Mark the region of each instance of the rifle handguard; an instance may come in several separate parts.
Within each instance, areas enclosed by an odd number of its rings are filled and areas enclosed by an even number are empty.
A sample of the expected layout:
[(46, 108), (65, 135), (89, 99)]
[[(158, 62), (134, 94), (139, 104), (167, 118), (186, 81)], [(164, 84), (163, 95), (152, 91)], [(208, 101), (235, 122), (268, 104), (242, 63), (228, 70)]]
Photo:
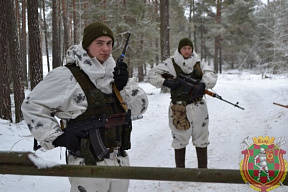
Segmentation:
[[(199, 81), (195, 80), (188, 76), (186, 76), (180, 73), (176, 79), (173, 75), (165, 73), (161, 75), (163, 76), (162, 77), (166, 79), (172, 79), (179, 82), (180, 83), (184, 85), (192, 87), (197, 86), (198, 83), (199, 85)], [(223, 99), (221, 96), (206, 89), (205, 90), (205, 94), (209, 94), (208, 95), (216, 98), (221, 100), (238, 108), (244, 110), (244, 108), (239, 106), (239, 102), (235, 103), (235, 104)], [(287, 106), (282, 106), (285, 107)], [(287, 107), (288, 109), (288, 106)]]

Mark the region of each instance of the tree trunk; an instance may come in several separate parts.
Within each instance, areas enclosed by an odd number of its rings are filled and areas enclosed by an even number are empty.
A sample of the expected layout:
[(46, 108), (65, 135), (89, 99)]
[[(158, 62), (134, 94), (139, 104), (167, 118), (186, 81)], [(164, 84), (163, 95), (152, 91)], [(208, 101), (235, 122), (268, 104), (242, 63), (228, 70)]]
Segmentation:
[(73, 25), (74, 31), (73, 29), (74, 41), (73, 40), (74, 44), (78, 44), (79, 43), (78, 30), (78, 19), (76, 9), (76, 3), (75, 5), (76, 1), (75, 3), (76, 0), (73, 0), (72, 4), (73, 8)]
[(220, 41), (219, 52), (219, 72), (222, 73), (222, 52), (221, 43)]
[[(218, 67), (219, 63), (220, 47), (220, 37), (221, 39), (220, 35), (216, 35), (215, 38), (215, 45), (214, 62), (214, 70), (217, 74), (218, 73), (219, 65)], [(223, 0), (217, 0), (217, 5), (215, 6), (217, 6), (215, 22), (217, 26), (218, 25), (220, 24), (221, 8), (221, 1)]]
[(200, 40), (201, 44), (200, 48), (201, 52), (200, 50), (201, 57), (201, 61), (204, 57), (205, 45), (204, 37), (204, 33), (205, 31), (203, 19), (201, 19), (200, 30)]
[(47, 64), (48, 72), (50, 71), (50, 67), (49, 56), (48, 39), (47, 41), (47, 26), (45, 12), (45, 0), (42, 1), (43, 7), (43, 20), (44, 32), (45, 44), (46, 56), (47, 60)]
[(9, 78), (9, 73), (8, 69), (9, 59), (8, 55), (9, 53), (9, 43), (7, 37), (8, 37), (7, 24), (7, 16), (6, 18), (7, 13), (7, 9), (5, 9), (5, 5), (3, 5), (7, 3), (2, 0), (0, 2), (0, 6), (2, 10), (0, 12), (0, 18), (1, 16), (0, 23), (0, 29), (1, 27), (0, 34), (0, 42), (1, 40), (0, 49), (0, 56), (2, 60), (1, 68), (0, 73), (0, 118), (3, 119), (10, 120), (8, 121), (12, 122), (11, 103), (10, 95)]
[(69, 36), (68, 23), (67, 6), (67, 0), (61, 0), (62, 4), (62, 11), (63, 23), (64, 33), (63, 37), (64, 35), (63, 50), (63, 55), (65, 58), (65, 54), (64, 53), (68, 50), (69, 46)]
[(24, 86), (28, 88), (28, 83), (27, 66), (27, 41), (26, 24), (26, 0), (22, 0), (22, 23), (20, 39), (20, 44), (21, 60), (23, 68), (23, 76)]
[(218, 66), (219, 56), (218, 52), (219, 54), (218, 39), (216, 35), (215, 40), (215, 45), (214, 60), (214, 70), (217, 74), (218, 72)]
[[(19, 5), (19, 1), (17, 0), (15, 0), (15, 15), (17, 26), (17, 31), (20, 31), (20, 18)], [(20, 39), (20, 35), (18, 32), (18, 39)]]
[[(217, 38), (218, 38), (218, 47), (219, 51), (218, 49), (219, 57), (219, 72), (222, 73), (222, 51), (221, 44), (222, 38), (220, 34)], [(222, 0), (220, 0), (219, 3), (219, 22), (217, 23), (221, 24), (221, 20), (222, 6)]]
[(58, 41), (60, 53), (59, 51), (60, 56), (59, 54), (60, 60), (60, 66), (63, 66), (63, 57), (62, 59), (63, 55), (63, 50), (64, 48), (62, 38), (63, 40), (62, 36), (61, 23), (62, 19), (61, 21), (61, 9), (60, 0), (59, 0), (58, 13), (57, 11), (58, 25)]
[[(84, 14), (84, 19), (83, 17), (84, 23), (84, 27), (88, 25), (89, 24), (87, 14)], [(88, 1), (85, 1), (83, 5), (83, 7), (84, 13), (88, 8)]]
[(31, 90), (41, 81), (43, 80), (42, 58), (41, 54), (40, 37), (40, 33), (38, 21), (38, 0), (28, 0), (27, 3), (28, 16), (29, 46), (29, 62), (30, 76)]
[[(154, 13), (156, 18), (155, 20), (158, 24), (157, 23), (157, 28), (159, 28), (160, 18), (158, 13), (159, 11), (159, 5), (158, 1), (154, 1), (154, 9), (155, 9)], [(155, 40), (155, 46), (156, 50), (159, 50), (159, 46), (160, 42), (159, 38), (156, 35)], [(160, 61), (160, 57), (161, 57), (159, 53), (159, 51), (158, 51), (155, 58), (156, 63), (158, 63)]]
[[(169, 35), (169, 0), (160, 0), (160, 38), (161, 56), (161, 61), (163, 61), (168, 58), (170, 57), (170, 47), (169, 40), (170, 42)], [(163, 93), (166, 93), (170, 91), (168, 88), (163, 86), (161, 89), (162, 94)]]
[(170, 56), (170, 52), (169, 35), (169, 0), (160, 0), (160, 35), (161, 57), (162, 62)]
[(55, 68), (60, 66), (61, 64), (60, 51), (60, 47), (58, 25), (58, 21), (57, 8), (58, 10), (57, 3), (58, 2), (57, 0), (53, 0), (52, 3), (52, 67)]
[(21, 111), (21, 105), (24, 99), (24, 94), (23, 77), (22, 64), (21, 64), (19, 52), (20, 52), (19, 47), (16, 22), (14, 4), (14, 0), (7, 0), (5, 3), (5, 7), (4, 9), (8, 10), (7, 13), (6, 18), (9, 23), (7, 26), (8, 32), (8, 36), (10, 51), (10, 55), (12, 67), (13, 89), (14, 94), (15, 112), (15, 120), (17, 124), (19, 122), (24, 119)]
[(193, 8), (192, 6), (193, 11), (193, 15), (194, 19), (192, 20), (194, 20), (193, 24), (194, 28), (193, 26), (194, 30), (193, 32), (194, 42), (194, 49), (196, 53), (198, 51), (197, 46), (197, 39), (196, 30), (195, 19), (196, 21), (195, 16), (195, 4), (194, 0), (192, 0), (192, 4)]
[[(139, 63), (138, 68), (138, 80), (139, 82), (143, 82), (144, 80), (144, 76), (143, 65), (144, 61), (141, 65), (141, 63)], [(140, 50), (144, 51), (143, 50), (144, 44), (143, 38), (144, 40), (144, 36), (142, 35), (141, 34), (140, 45)], [(142, 62), (142, 60), (139, 61)]]
[[(190, 0), (189, 3), (189, 23), (188, 32), (188, 36), (191, 40), (192, 28), (192, 24), (193, 26), (192, 19), (192, 12), (194, 14), (193, 8), (194, 0)], [(194, 40), (195, 42), (195, 39)]]

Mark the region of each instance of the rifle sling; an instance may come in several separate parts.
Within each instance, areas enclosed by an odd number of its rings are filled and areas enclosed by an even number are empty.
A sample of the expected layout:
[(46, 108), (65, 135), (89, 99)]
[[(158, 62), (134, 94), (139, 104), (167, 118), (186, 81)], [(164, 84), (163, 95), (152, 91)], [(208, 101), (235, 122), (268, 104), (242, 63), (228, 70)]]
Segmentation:
[(113, 89), (121, 105), (125, 111), (126, 113), (128, 110), (128, 109), (119, 91), (117, 88), (115, 83), (113, 83)]

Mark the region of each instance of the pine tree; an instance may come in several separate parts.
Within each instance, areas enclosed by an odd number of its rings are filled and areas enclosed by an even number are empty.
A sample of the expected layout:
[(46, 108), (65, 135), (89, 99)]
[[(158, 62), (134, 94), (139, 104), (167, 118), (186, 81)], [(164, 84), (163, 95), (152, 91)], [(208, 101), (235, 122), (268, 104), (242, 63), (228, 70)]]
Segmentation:
[(9, 43), (9, 51), (12, 71), (13, 87), (14, 98), (15, 108), (15, 119), (16, 123), (20, 122), (23, 118), (23, 116), (21, 110), (21, 105), (24, 99), (24, 94), (23, 75), (22, 66), (20, 58), (20, 54), (18, 37), (16, 24), (15, 11), (14, 4), (14, 0), (7, 0), (4, 6), (4, 10), (8, 10), (6, 13), (6, 18), (8, 22), (9, 20), (9, 24), (7, 23), (8, 34), (10, 34), (7, 36)]

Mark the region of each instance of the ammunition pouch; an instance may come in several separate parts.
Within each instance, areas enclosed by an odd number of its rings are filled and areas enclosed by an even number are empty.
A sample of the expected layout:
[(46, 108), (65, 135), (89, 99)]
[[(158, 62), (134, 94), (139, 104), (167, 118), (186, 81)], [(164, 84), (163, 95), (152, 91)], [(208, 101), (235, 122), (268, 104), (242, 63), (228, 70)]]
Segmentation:
[(181, 130), (186, 130), (190, 128), (190, 124), (187, 118), (186, 109), (187, 108), (183, 105), (177, 104), (176, 105), (172, 105), (171, 107), (173, 114), (173, 125), (174, 125), (176, 129)]

